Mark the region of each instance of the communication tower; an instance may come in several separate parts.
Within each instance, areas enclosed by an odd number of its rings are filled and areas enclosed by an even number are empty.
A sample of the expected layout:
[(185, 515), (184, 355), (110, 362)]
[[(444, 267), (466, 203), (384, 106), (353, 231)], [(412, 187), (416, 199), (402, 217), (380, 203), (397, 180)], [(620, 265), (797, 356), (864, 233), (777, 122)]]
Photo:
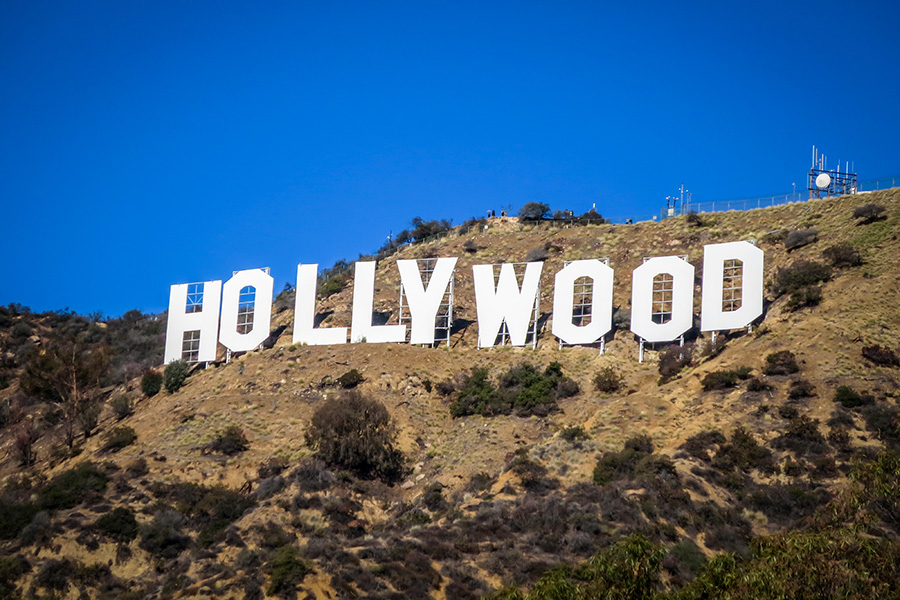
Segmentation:
[(820, 155), (817, 148), (813, 145), (812, 154), (812, 165), (808, 175), (808, 190), (810, 199), (853, 194), (857, 193), (857, 174), (851, 171), (852, 167), (849, 161), (845, 162), (844, 170), (842, 172), (840, 160), (836, 169), (827, 169), (827, 158), (824, 154)]
[(679, 188), (679, 196), (666, 196), (666, 208), (663, 213), (663, 219), (675, 217), (676, 215), (685, 214), (690, 211), (691, 198), (692, 194), (682, 183)]

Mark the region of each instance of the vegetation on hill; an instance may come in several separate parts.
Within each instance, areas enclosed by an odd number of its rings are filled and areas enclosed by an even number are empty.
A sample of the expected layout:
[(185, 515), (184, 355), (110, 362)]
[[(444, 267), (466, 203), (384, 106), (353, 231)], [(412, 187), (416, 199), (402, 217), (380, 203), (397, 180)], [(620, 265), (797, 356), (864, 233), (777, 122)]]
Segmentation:
[[(709, 214), (619, 227), (557, 211), (555, 218), (483, 220), (472, 230), (416, 219), (410, 234), (416, 243), (380, 250), (375, 309), (396, 322), (396, 259), (457, 256), (455, 323), (449, 346), (427, 349), (401, 345), (290, 345), (291, 288), (278, 297), (272, 346), (192, 371), (188, 364), (161, 369), (164, 320), (135, 312), (114, 320), (62, 312), (35, 314), (18, 305), (0, 308), (0, 442), (9, 452), (0, 458), (0, 596), (12, 598), (276, 597), (513, 599), (562, 598), (896, 598), (900, 547), (900, 365), (896, 336), (900, 315), (895, 309), (900, 193), (896, 190), (748, 212)], [(643, 364), (627, 327), (629, 270), (653, 253), (684, 254), (699, 269), (703, 244), (751, 238), (766, 251), (766, 315), (749, 330), (720, 332), (715, 342), (694, 328), (681, 345), (647, 345)], [(476, 350), (470, 264), (515, 260), (537, 250), (545, 264), (538, 348)], [(547, 325), (553, 273), (566, 260), (608, 256), (616, 271), (617, 330), (606, 339), (606, 349), (556, 346)], [(324, 326), (346, 326), (351, 264), (343, 263), (318, 304)]]

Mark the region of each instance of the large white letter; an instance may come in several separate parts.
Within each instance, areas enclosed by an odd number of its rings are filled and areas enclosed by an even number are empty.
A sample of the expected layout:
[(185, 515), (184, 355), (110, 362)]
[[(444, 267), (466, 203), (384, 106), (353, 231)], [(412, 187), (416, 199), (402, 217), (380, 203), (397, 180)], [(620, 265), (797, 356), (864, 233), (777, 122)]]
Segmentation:
[[(692, 306), (694, 267), (686, 261), (676, 256), (652, 258), (634, 270), (632, 288), (631, 332), (650, 342), (663, 342), (675, 340), (692, 326)], [(663, 324), (654, 322), (652, 318), (653, 304), (653, 279), (660, 274), (668, 274), (672, 276), (671, 305), (671, 318)]]
[(164, 364), (186, 357), (193, 362), (215, 361), (217, 347), (220, 301), (222, 281), (208, 281), (202, 283), (174, 285), (170, 287), (170, 299), (169, 303)]
[[(596, 259), (574, 261), (555, 274), (552, 333), (567, 344), (590, 344), (596, 342), (612, 328), (613, 270), (601, 261)], [(591, 322), (586, 325), (574, 325), (573, 317), (574, 282), (583, 276), (592, 279)]]
[[(763, 312), (763, 272), (764, 254), (762, 250), (746, 241), (704, 245), (703, 278), (701, 320), (701, 331), (738, 329), (747, 326)], [(724, 264), (726, 260), (741, 260), (741, 287), (739, 293), (741, 305), (737, 310), (723, 311), (723, 288)]]
[(295, 290), (295, 315), (292, 340), (293, 344), (304, 343), (310, 345), (323, 345), (342, 344), (347, 342), (347, 327), (323, 329), (314, 328), (315, 305), (317, 290), (317, 274), (318, 264), (298, 264), (297, 273), (297, 284)]
[(408, 303), (412, 321), (410, 331), (410, 344), (433, 344), (435, 337), (435, 323), (436, 315), (454, 272), (457, 258), (438, 258), (426, 289), (423, 285), (421, 274), (416, 260), (398, 260), (397, 264), (406, 298)]
[(527, 263), (521, 290), (519, 288), (513, 264), (502, 264), (496, 290), (494, 285), (493, 265), (473, 265), (473, 272), (477, 314), (479, 347), (493, 347), (503, 321), (506, 322), (512, 346), (525, 346), (529, 326), (537, 300), (537, 294), (543, 262)]
[(274, 280), (268, 273), (261, 269), (251, 269), (236, 272), (223, 286), (223, 291), (220, 342), (232, 351), (248, 351), (257, 347), (269, 337)]
[(376, 263), (371, 261), (357, 261), (355, 265), (352, 315), (351, 324), (353, 342), (358, 343), (364, 340), (369, 343), (396, 342), (405, 342), (406, 325), (392, 325), (374, 326), (372, 322), (374, 297), (374, 284)]

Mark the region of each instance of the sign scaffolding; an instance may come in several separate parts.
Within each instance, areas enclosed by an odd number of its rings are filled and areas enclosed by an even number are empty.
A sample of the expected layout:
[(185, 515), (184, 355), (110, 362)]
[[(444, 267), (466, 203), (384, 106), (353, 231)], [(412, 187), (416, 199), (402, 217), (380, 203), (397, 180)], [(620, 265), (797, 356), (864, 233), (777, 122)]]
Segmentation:
[[(449, 346), (453, 323), (453, 311), (455, 280), (455, 265), (449, 282), (440, 301), (435, 317), (434, 327), (435, 331), (432, 348), (443, 343)], [(439, 258), (424, 258), (415, 260), (424, 288), (428, 288), (435, 271)], [(411, 324), (412, 320), (412, 314), (410, 310), (405, 287), (401, 281), (399, 305), (399, 321), (400, 325)], [(406, 335), (406, 341), (410, 341), (412, 328), (408, 327)]]

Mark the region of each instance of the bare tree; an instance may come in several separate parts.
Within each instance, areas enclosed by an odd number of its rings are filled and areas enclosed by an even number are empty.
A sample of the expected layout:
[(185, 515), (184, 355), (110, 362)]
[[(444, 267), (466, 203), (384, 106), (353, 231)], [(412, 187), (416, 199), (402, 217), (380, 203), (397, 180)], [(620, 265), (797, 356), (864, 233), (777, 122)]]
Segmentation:
[(20, 379), (20, 387), (28, 396), (57, 404), (63, 412), (63, 431), (66, 443), (69, 448), (73, 447), (80, 426), (88, 438), (96, 423), (98, 411), (97, 392), (102, 378), (109, 367), (110, 353), (106, 344), (86, 344), (72, 337), (61, 342), (44, 344), (29, 360)]

